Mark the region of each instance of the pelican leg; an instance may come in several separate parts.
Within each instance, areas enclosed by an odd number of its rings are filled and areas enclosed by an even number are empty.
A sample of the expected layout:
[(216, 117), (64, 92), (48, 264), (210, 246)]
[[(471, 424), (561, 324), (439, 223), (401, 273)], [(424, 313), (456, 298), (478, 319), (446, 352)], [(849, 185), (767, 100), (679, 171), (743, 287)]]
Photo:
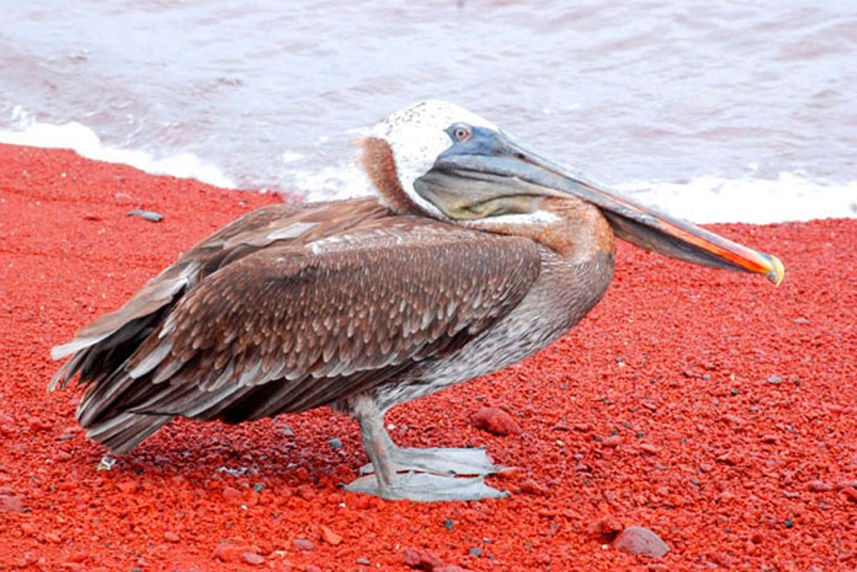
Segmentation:
[[(382, 413), (376, 410), (364, 411), (357, 415), (360, 423), (363, 444), (371, 463), (361, 469), (362, 476), (345, 487), (349, 491), (373, 494), (389, 499), (407, 499), (426, 502), (454, 500), (474, 500), (505, 497), (509, 493), (489, 487), (484, 481), (484, 476), (498, 472), (502, 468), (493, 464), (483, 449), (408, 449), (396, 447), (384, 428)], [(458, 474), (477, 475), (469, 477), (457, 477)]]

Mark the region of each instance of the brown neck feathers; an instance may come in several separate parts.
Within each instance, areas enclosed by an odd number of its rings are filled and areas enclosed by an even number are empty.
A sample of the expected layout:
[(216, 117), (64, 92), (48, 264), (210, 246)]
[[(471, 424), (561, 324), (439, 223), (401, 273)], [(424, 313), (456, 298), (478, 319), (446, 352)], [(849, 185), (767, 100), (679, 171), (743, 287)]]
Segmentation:
[(362, 165), (375, 187), (394, 211), (401, 214), (419, 214), (420, 211), (404, 191), (401, 185), (396, 168), (393, 152), (389, 144), (385, 140), (368, 136), (362, 140), (363, 151), (361, 157)]

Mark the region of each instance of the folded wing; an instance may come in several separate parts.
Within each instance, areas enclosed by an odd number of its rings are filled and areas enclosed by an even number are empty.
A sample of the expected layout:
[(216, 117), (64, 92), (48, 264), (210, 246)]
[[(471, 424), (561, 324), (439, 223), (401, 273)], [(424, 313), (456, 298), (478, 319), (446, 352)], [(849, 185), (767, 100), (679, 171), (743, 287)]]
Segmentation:
[[(91, 436), (118, 452), (128, 450), (175, 415), (236, 422), (323, 406), (375, 388), (422, 360), (440, 358), (462, 346), (518, 305), (539, 275), (540, 261), (537, 245), (528, 239), (487, 234), (413, 216), (366, 217), (342, 231), (301, 238), (274, 240), (223, 265), (184, 288), (178, 299), (150, 314), (146, 335), (124, 361), (110, 371), (86, 372), (92, 382), (77, 414)], [(83, 350), (93, 351), (111, 338), (106, 338)], [(311, 225), (311, 220), (304, 218), (291, 224)], [(288, 228), (273, 236), (288, 235)]]

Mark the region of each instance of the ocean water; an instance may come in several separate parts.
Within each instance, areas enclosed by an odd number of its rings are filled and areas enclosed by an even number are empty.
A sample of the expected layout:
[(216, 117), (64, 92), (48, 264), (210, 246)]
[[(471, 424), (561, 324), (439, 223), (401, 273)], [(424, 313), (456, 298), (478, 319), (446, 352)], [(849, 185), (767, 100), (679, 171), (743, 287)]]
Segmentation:
[(737, 221), (762, 222), (857, 216), (857, 2), (761, 0), (755, 2), (550, 0), (529, 2), (459, 0), (415, 3), (384, 0), (256, 2), (237, 0), (121, 0), (66, 2), (56, 0), (0, 1), (0, 142), (73, 148), (85, 156), (134, 165), (148, 171), (195, 178), (224, 187), (296, 193), (315, 199), (366, 194), (368, 184), (354, 163), (354, 134), (401, 107), (428, 97), (451, 100), (484, 115), (536, 149), (636, 198), (697, 222)]

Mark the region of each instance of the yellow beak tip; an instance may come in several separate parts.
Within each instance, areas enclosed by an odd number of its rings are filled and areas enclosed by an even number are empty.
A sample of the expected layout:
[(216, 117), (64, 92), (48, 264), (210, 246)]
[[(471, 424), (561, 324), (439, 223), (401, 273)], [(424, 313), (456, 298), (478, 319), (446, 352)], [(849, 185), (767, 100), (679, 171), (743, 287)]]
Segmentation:
[(779, 258), (773, 255), (770, 255), (771, 263), (771, 270), (766, 274), (767, 278), (777, 286), (779, 286), (783, 280), (785, 275), (785, 269), (783, 264)]

